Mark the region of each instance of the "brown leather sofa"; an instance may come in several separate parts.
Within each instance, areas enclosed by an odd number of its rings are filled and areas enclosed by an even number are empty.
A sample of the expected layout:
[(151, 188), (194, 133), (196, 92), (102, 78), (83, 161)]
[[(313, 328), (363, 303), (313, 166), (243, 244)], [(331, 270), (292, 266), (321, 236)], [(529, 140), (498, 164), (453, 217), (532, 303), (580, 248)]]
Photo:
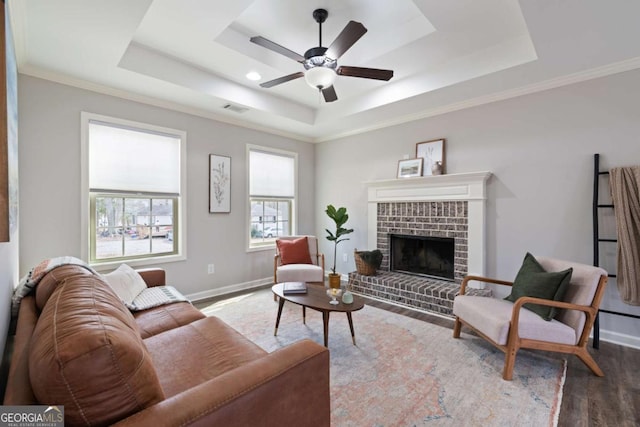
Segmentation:
[[(329, 376), (329, 353), (327, 349), (309, 340), (303, 340), (269, 354), (216, 317), (207, 317), (188, 303), (176, 303), (132, 314), (103, 280), (82, 267), (69, 265), (56, 268), (47, 274), (37, 286), (35, 294), (24, 298), (20, 308), (4, 405), (64, 405), (65, 425), (172, 426), (330, 426)], [(165, 284), (165, 272), (159, 268), (140, 271), (148, 286)]]

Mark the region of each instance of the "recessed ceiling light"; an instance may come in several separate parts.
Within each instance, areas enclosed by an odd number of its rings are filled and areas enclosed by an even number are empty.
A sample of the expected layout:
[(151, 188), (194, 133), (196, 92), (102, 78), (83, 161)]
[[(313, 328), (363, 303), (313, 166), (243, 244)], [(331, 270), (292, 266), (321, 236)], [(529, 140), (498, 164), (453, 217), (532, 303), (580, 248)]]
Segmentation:
[(261, 75), (258, 72), (252, 71), (246, 74), (246, 78), (253, 81), (257, 81), (261, 79)]

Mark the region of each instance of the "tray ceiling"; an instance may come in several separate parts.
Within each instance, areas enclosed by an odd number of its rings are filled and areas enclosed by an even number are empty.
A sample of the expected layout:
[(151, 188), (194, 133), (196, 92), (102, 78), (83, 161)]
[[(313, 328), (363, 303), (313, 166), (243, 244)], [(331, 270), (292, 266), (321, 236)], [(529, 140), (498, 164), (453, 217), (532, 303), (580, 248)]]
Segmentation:
[[(640, 16), (639, 2), (584, 0), (481, 0), (404, 0), (384, 1), (356, 0), (320, 0), (313, 4), (292, 0), (236, 0), (232, 2), (205, 0), (115, 0), (91, 3), (85, 0), (10, 0), (9, 5), (19, 69), (22, 73), (139, 100), (310, 141), (320, 141), (494, 100), (633, 68), (640, 66), (640, 31), (634, 17)], [(260, 35), (301, 54), (318, 44), (318, 27), (311, 14), (318, 6), (329, 10), (329, 17), (323, 25), (323, 46), (328, 46), (351, 19), (362, 23), (369, 31), (339, 59), (339, 64), (395, 70), (394, 77), (388, 82), (339, 76), (334, 84), (339, 100), (328, 104), (301, 78), (265, 90), (258, 83), (303, 70), (299, 63), (249, 42), (250, 37)], [(259, 72), (260, 81), (247, 80), (246, 73)]]

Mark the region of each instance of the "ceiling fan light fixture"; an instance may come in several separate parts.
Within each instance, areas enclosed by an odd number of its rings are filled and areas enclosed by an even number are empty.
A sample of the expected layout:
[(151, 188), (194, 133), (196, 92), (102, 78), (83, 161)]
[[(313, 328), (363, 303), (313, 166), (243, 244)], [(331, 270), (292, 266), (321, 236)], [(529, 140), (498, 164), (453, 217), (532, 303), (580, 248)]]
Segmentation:
[(306, 83), (315, 89), (324, 89), (329, 87), (333, 85), (337, 76), (334, 69), (320, 66), (319, 67), (309, 68), (305, 73), (305, 79)]
[(319, 26), (319, 33), (318, 46), (310, 48), (303, 56), (261, 36), (251, 37), (249, 41), (281, 55), (285, 56), (303, 65), (305, 70), (294, 73), (261, 83), (259, 87), (268, 88), (297, 79), (304, 77), (307, 84), (321, 92), (325, 102), (335, 102), (338, 98), (333, 85), (337, 75), (387, 81), (393, 77), (393, 70), (346, 66), (337, 67), (337, 60), (361, 38), (367, 31), (363, 24), (355, 21), (349, 21), (329, 47), (322, 47), (322, 23), (329, 17), (326, 9), (315, 9), (312, 16)]

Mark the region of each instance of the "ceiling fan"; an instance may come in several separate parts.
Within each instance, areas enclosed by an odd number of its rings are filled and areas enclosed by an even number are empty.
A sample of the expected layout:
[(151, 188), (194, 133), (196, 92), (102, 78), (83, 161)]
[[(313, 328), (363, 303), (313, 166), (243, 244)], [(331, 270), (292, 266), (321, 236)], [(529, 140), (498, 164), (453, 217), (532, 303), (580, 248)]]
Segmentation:
[(261, 87), (269, 88), (304, 76), (309, 85), (321, 91), (326, 102), (332, 102), (338, 100), (333, 84), (337, 75), (389, 81), (393, 76), (393, 70), (389, 70), (337, 65), (337, 60), (368, 31), (360, 22), (350, 21), (329, 47), (322, 47), (322, 24), (329, 15), (326, 9), (315, 9), (312, 16), (319, 25), (319, 46), (310, 48), (303, 56), (265, 38), (260, 36), (250, 38), (251, 42), (285, 56), (302, 64), (306, 71), (302, 71), (288, 75), (269, 81), (260, 84)]

